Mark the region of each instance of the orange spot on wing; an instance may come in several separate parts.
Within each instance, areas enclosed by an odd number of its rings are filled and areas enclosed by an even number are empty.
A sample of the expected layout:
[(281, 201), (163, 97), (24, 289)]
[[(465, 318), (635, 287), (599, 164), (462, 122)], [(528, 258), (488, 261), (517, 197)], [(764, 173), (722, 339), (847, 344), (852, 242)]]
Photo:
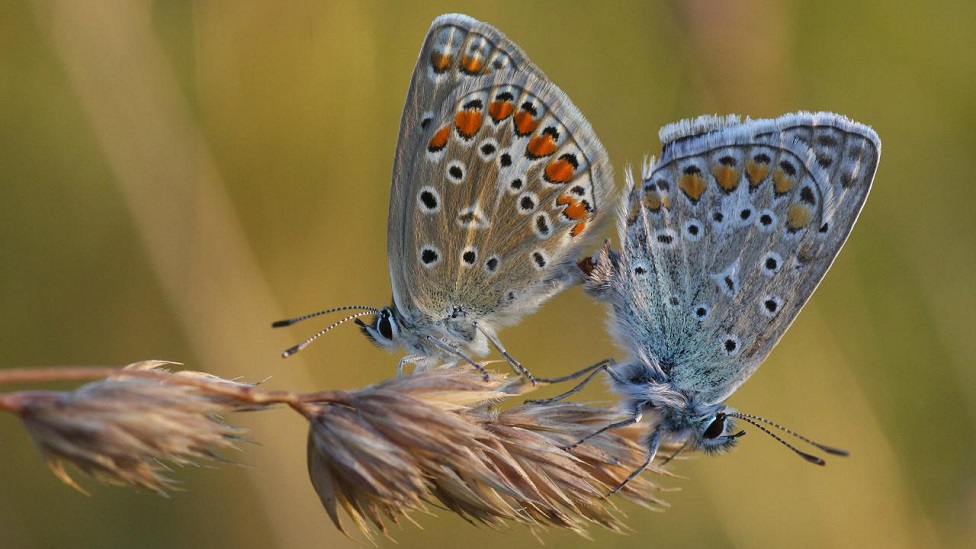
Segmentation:
[(464, 110), (458, 112), (455, 116), (455, 126), (459, 134), (466, 140), (472, 139), (481, 127), (483, 117), (480, 110)]
[(698, 202), (706, 189), (706, 183), (699, 173), (694, 173), (690, 174), (685, 174), (680, 177), (678, 181), (679, 188), (694, 202)]
[(436, 52), (432, 52), (430, 58), (431, 64), (435, 73), (441, 74), (449, 70), (454, 59), (449, 55)]
[(484, 66), (484, 60), (475, 56), (463, 56), (461, 59), (461, 66), (465, 73), (474, 75), (479, 73)]
[(750, 187), (754, 188), (759, 186), (762, 181), (769, 175), (769, 168), (768, 164), (761, 164), (751, 160), (746, 163), (746, 176), (750, 183)]
[(796, 183), (794, 179), (788, 175), (781, 169), (777, 169), (773, 175), (774, 188), (777, 195), (781, 195), (787, 193), (794, 187)]
[(536, 129), (539, 124), (539, 120), (536, 120), (533, 114), (527, 110), (523, 109), (514, 115), (515, 133), (521, 137), (531, 133)]
[(659, 211), (662, 207), (669, 208), (670, 204), (668, 197), (666, 195), (662, 195), (655, 192), (649, 192), (644, 194), (642, 202), (645, 207), (652, 211)]
[(435, 152), (442, 150), (446, 146), (450, 133), (450, 125), (445, 125), (436, 132), (429, 142), (428, 147), (428, 151)]
[(585, 202), (579, 201), (567, 207), (564, 211), (564, 215), (570, 219), (577, 220), (587, 217), (588, 211)]
[(731, 166), (729, 166), (720, 164), (715, 166), (711, 170), (711, 172), (719, 186), (726, 191), (733, 191), (738, 187), (740, 175), (740, 171)]
[(630, 225), (636, 221), (639, 209), (639, 202), (635, 200), (630, 204), (628, 213), (627, 224)]
[(568, 159), (563, 156), (548, 163), (545, 169), (545, 180), (552, 183), (567, 183), (572, 179), (575, 170), (577, 166)]
[(543, 134), (532, 138), (526, 147), (526, 153), (530, 158), (535, 159), (552, 155), (557, 150), (557, 146), (555, 140), (552, 135), (545, 133)]
[(491, 117), (496, 123), (509, 117), (514, 109), (513, 104), (509, 101), (493, 101), (488, 108), (488, 112)]
[(573, 238), (581, 234), (585, 228), (587, 224), (584, 220), (574, 225), (571, 230), (570, 234)]
[(790, 231), (796, 231), (808, 225), (812, 218), (812, 213), (809, 208), (799, 204), (790, 204), (787, 215), (787, 226)]
[(560, 195), (556, 201), (556, 205), (564, 205), (566, 206), (563, 211), (563, 215), (569, 219), (574, 220), (581, 220), (588, 216), (589, 210), (589, 206), (585, 201), (579, 200), (567, 195)]

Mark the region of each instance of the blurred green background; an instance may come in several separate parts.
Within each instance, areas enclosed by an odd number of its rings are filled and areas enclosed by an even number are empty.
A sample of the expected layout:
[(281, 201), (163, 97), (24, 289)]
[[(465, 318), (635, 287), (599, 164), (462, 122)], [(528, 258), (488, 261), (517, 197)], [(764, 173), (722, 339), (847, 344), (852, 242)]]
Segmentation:
[[(391, 375), (397, 358), (371, 346), (352, 328), (338, 331), (286, 362), (277, 353), (314, 331), (320, 323), (272, 332), (269, 321), (329, 306), (359, 303), (386, 305), (390, 295), (385, 249), (385, 218), (395, 138), (409, 77), (428, 23), (438, 14), (460, 10), (496, 26), (518, 43), (588, 116), (619, 172), (657, 150), (660, 125), (698, 114), (736, 112), (762, 118), (802, 109), (838, 111), (875, 127), (885, 145), (874, 191), (848, 244), (817, 293), (762, 369), (729, 402), (851, 451), (852, 457), (812, 467), (754, 429), (733, 455), (682, 461), (673, 468), (687, 479), (663, 479), (672, 507), (662, 514), (622, 505), (634, 532), (626, 537), (592, 529), (599, 547), (971, 547), (976, 535), (976, 243), (976, 104), (976, 3), (822, 1), (556, 2), (427, 3), (283, 1), (0, 2), (0, 221), (0, 366), (122, 364), (149, 358), (171, 359), (227, 377), (270, 378), (270, 388), (357, 388)], [(77, 494), (50, 475), (14, 418), (0, 416), (0, 547), (358, 547), (333, 529), (305, 477), (303, 422), (282, 410), (238, 419), (259, 443), (235, 458), (252, 466), (176, 471), (186, 490), (169, 498), (82, 481), (93, 497)], [(511, 352), (540, 375), (558, 375), (617, 352), (604, 331), (604, 311), (573, 289), (501, 336)], [(393, 532), (401, 547), (538, 546), (528, 529), (479, 530), (442, 510)], [(550, 547), (598, 546), (563, 531), (540, 535)]]

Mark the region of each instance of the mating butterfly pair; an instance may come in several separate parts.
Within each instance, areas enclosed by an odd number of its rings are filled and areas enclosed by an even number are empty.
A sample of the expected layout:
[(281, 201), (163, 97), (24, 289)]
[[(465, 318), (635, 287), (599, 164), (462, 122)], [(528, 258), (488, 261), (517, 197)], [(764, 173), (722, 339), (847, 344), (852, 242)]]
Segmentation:
[[(432, 23), (414, 70), (400, 126), (388, 217), (388, 252), (394, 303), (387, 307), (344, 307), (274, 324), (278, 327), (337, 310), (359, 310), (284, 353), (289, 356), (335, 326), (354, 319), (375, 344), (408, 351), (397, 370), (411, 362), (422, 368), (449, 361), (465, 361), (485, 372), (471, 357), (484, 356), (492, 345), (521, 373), (535, 380), (501, 345), (494, 330), (514, 323), (566, 287), (583, 282), (589, 293), (611, 305), (613, 334), (629, 356), (619, 364), (608, 361), (562, 379), (607, 372), (630, 417), (606, 428), (637, 422), (645, 411), (653, 410), (659, 421), (648, 437), (648, 464), (664, 441), (706, 451), (729, 449), (737, 442), (732, 420), (779, 425), (725, 408), (724, 402), (760, 365), (811, 295), (843, 245), (867, 197), (879, 161), (880, 141), (871, 128), (832, 113), (795, 113), (769, 121), (707, 116), (662, 128), (663, 156), (644, 165), (639, 183), (628, 177), (622, 208), (615, 208), (621, 250), (604, 249), (576, 265), (614, 209), (612, 172), (606, 151), (577, 107), (508, 39), (494, 27), (462, 15), (442, 15)], [(358, 317), (374, 315), (369, 325)]]

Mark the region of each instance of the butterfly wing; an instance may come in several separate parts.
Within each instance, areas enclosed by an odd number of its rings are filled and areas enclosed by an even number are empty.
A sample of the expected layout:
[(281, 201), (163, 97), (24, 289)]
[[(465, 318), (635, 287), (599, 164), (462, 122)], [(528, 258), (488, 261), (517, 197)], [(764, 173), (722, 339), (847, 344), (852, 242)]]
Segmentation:
[(388, 252), (395, 303), (401, 311), (407, 310), (402, 277), (396, 274), (403, 268), (404, 232), (407, 220), (415, 212), (402, 206), (421, 184), (414, 178), (411, 170), (413, 161), (426, 147), (425, 131), (432, 125), (434, 116), (446, 97), (460, 84), (490, 73), (506, 70), (525, 71), (542, 76), (542, 72), (530, 62), (521, 49), (496, 29), (465, 15), (447, 14), (436, 18), (428, 31), (413, 73), (402, 116), (396, 151), (388, 221)]
[(402, 197), (408, 213), (402, 229), (403, 249), (396, 251), (405, 260), (398, 274), (402, 288), (409, 289), (414, 306), (430, 318), (444, 318), (458, 309), (489, 324), (504, 325), (531, 311), (576, 276), (575, 260), (608, 212), (607, 203), (612, 187), (612, 176), (605, 152), (589, 125), (565, 94), (549, 82), (524, 71), (505, 71), (463, 84), (447, 97), (433, 124), (424, 133), (423, 147), (415, 153), (410, 169), (411, 194)]
[(612, 188), (612, 176), (603, 147), (584, 118), (563, 92), (550, 83), (517, 46), (492, 27), (462, 15), (446, 15), (435, 20), (423, 45), (405, 106), (397, 152), (389, 215), (388, 249), (395, 304), (400, 312), (416, 324), (441, 319), (460, 310), (491, 325), (505, 325), (528, 313), (564, 286), (580, 249), (606, 215), (605, 203)]
[(798, 113), (771, 120), (740, 121), (734, 117), (707, 117), (666, 126), (660, 133), (665, 149), (659, 162), (645, 169), (639, 184), (632, 184), (619, 223), (624, 250), (612, 275), (616, 310), (614, 327), (619, 337), (658, 366), (676, 388), (697, 393), (706, 403), (722, 402), (758, 368), (816, 288), (846, 240), (870, 190), (880, 155), (880, 141), (872, 129), (832, 113)]

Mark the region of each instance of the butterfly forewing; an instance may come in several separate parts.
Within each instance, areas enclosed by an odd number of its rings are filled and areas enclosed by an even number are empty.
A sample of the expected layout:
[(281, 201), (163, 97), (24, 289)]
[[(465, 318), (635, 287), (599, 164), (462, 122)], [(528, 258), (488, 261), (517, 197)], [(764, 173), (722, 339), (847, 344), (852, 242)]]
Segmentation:
[(435, 19), (425, 38), (413, 74), (405, 105), (401, 127), (400, 139), (411, 139), (414, 135), (404, 135), (406, 131), (414, 128), (424, 122), (456, 86), (473, 78), (506, 70), (527, 71), (542, 77), (542, 72), (530, 62), (522, 50), (495, 28), (465, 15), (457, 14), (446, 14)]
[(624, 249), (616, 276), (623, 299), (618, 300), (617, 329), (652, 357), (677, 388), (694, 392), (707, 402), (721, 402), (752, 374), (780, 338), (823, 277), (847, 237), (865, 201), (879, 160), (880, 142), (872, 129), (831, 113), (799, 113), (775, 119), (738, 122), (734, 119), (709, 117), (668, 126), (661, 133), (666, 145), (661, 159), (629, 191), (621, 224)]
[(408, 169), (411, 184), (400, 200), (406, 201), (402, 248), (394, 251), (402, 260), (402, 269), (393, 275), (397, 285), (410, 290), (412, 304), (429, 318), (444, 317), (451, 307), (463, 307), (466, 313), (503, 325), (526, 313), (563, 287), (583, 246), (609, 211), (606, 203), (612, 187), (612, 177), (604, 149), (581, 114), (558, 87), (528, 72), (504, 71), (460, 84), (446, 99), (428, 127)]
[[(419, 182), (411, 178), (410, 165), (426, 145), (424, 134), (434, 122), (433, 118), (446, 97), (459, 85), (484, 75), (507, 70), (525, 71), (542, 76), (541, 71), (530, 62), (521, 49), (495, 28), (464, 15), (448, 14), (435, 18), (426, 36), (413, 73), (402, 116), (395, 160), (388, 221), (388, 255), (392, 273), (401, 267), (398, 262), (406, 221), (413, 211), (401, 207), (401, 202), (408, 195), (412, 194)], [(404, 305), (403, 286), (398, 287), (394, 276), (393, 294), (398, 306)]]

